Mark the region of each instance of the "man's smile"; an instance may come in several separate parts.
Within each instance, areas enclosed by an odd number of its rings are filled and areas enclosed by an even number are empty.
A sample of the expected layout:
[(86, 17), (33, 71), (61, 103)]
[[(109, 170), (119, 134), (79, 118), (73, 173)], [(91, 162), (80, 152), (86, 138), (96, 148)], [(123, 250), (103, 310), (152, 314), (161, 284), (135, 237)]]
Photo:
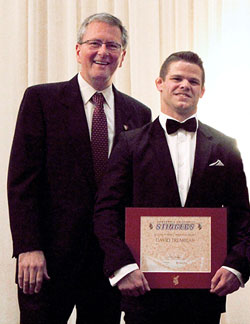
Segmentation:
[(176, 93), (174, 94), (178, 96), (182, 96), (190, 98), (192, 97), (187, 93)]
[(95, 60), (93, 61), (95, 64), (102, 65), (109, 65), (109, 62), (102, 61)]

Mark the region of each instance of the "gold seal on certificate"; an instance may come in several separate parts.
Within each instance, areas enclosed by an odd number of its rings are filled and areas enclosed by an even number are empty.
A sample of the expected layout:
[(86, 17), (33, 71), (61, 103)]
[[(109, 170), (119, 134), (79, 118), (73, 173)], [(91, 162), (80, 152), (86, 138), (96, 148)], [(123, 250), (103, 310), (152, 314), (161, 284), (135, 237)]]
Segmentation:
[(227, 228), (227, 213), (225, 208), (126, 208), (126, 242), (140, 268), (144, 273), (152, 288), (209, 288), (212, 277), (222, 264), (226, 256)]

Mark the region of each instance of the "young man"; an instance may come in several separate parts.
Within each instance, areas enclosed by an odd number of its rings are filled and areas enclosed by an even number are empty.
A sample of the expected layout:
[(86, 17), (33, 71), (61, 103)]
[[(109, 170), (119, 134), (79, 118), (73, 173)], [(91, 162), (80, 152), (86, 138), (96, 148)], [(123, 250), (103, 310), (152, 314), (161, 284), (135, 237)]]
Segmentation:
[[(122, 134), (110, 160), (108, 170), (98, 194), (94, 218), (95, 230), (105, 254), (104, 269), (112, 284), (117, 286), (123, 295), (122, 305), (125, 312), (125, 320), (127, 324), (171, 323), (178, 324), (219, 324), (221, 313), (225, 311), (225, 295), (233, 292), (247, 281), (249, 274), (245, 254), (246, 232), (249, 227), (249, 210), (248, 193), (245, 176), (240, 155), (234, 140), (197, 120), (197, 103), (204, 93), (205, 74), (201, 59), (194, 52), (178, 52), (169, 56), (163, 64), (156, 84), (161, 96), (161, 114), (155, 121), (137, 130)], [(224, 206), (228, 208), (228, 254), (223, 265), (212, 278), (210, 290), (202, 289), (151, 289), (144, 275), (139, 268), (124, 240), (124, 217), (125, 207), (220, 207)]]
[(83, 23), (79, 31), (76, 52), (77, 59), (81, 66), (80, 73), (71, 80), (66, 82), (39, 85), (28, 88), (25, 92), (18, 117), (9, 166), (8, 187), (10, 218), (14, 249), (13, 255), (18, 259), (17, 273), (19, 302), (22, 324), (66, 324), (75, 304), (77, 311), (77, 323), (120, 323), (119, 293), (111, 288), (107, 280), (103, 275), (103, 255), (94, 236), (92, 220), (95, 195), (105, 169), (106, 162), (120, 132), (142, 126), (152, 120), (149, 108), (132, 98), (118, 91), (112, 84), (113, 76), (118, 67), (121, 67), (126, 53), (127, 39), (127, 32), (119, 19), (109, 14), (103, 13), (90, 16)]

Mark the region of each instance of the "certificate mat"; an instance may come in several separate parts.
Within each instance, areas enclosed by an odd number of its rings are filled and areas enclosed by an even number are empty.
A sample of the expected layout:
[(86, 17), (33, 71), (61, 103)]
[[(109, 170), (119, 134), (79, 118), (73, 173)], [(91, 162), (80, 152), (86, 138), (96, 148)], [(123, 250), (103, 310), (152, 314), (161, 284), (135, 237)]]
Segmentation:
[(210, 288), (211, 280), (216, 271), (221, 267), (226, 256), (227, 248), (227, 212), (225, 208), (126, 208), (126, 226), (125, 239), (137, 263), (147, 279), (151, 288)]

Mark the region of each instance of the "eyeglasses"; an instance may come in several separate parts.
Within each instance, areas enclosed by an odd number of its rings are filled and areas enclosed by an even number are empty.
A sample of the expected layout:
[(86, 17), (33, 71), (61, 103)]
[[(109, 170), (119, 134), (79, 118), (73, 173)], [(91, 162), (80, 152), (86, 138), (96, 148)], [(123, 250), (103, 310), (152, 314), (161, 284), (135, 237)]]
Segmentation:
[(121, 44), (111, 41), (109, 42), (104, 42), (100, 40), (96, 39), (94, 40), (89, 40), (79, 43), (80, 45), (83, 44), (87, 44), (90, 49), (97, 49), (101, 48), (103, 44), (105, 44), (108, 51), (112, 52), (116, 52), (120, 51), (120, 50), (122, 46)]

